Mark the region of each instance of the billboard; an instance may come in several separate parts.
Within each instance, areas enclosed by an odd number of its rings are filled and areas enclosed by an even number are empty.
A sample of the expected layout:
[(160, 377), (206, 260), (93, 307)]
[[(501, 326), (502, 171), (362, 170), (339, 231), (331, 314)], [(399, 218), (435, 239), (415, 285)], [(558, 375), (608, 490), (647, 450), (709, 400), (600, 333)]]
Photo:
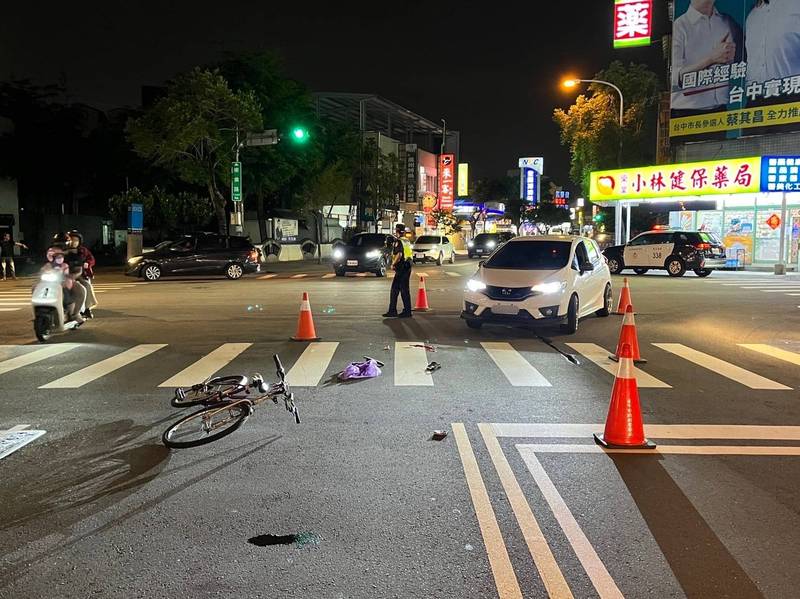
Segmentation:
[(454, 209), (455, 195), (455, 156), (452, 154), (441, 154), (439, 157), (439, 181), (438, 208), (440, 210), (450, 211)]
[(417, 194), (418, 190), (417, 185), (418, 176), (417, 171), (417, 144), (405, 144), (405, 151), (406, 162), (405, 167), (405, 184), (404, 195), (406, 203), (415, 203), (418, 201)]
[(469, 195), (469, 163), (458, 163), (458, 186), (457, 195), (460, 197), (465, 197)]
[(796, 0), (675, 0), (672, 44), (670, 137), (733, 138), (748, 134), (764, 133), (764, 128), (800, 129), (800, 2)]
[(652, 0), (615, 0), (614, 13), (614, 39), (613, 48), (644, 46), (651, 44), (652, 26)]

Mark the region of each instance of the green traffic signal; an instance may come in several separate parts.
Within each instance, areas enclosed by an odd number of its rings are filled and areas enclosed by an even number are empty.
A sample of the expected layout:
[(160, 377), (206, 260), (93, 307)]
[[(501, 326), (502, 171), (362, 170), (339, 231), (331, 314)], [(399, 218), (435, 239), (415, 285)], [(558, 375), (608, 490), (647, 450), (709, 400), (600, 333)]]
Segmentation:
[(604, 217), (602, 213), (597, 213), (593, 218), (594, 221), (597, 222), (602, 222), (604, 219)]
[(300, 127), (294, 127), (291, 132), (291, 136), (294, 141), (298, 143), (303, 143), (307, 141), (309, 137), (309, 133), (307, 129)]

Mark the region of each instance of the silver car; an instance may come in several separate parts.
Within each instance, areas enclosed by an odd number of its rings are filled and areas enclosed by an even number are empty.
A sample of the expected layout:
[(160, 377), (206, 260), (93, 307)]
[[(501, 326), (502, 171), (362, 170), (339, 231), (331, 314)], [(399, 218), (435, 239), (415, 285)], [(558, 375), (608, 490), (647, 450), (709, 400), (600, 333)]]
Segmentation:
[(438, 265), (442, 265), (444, 261), (448, 261), (452, 265), (455, 261), (455, 251), (453, 245), (447, 237), (442, 235), (423, 235), (418, 238), (413, 246), (413, 259), (414, 263), (427, 262), (434, 262)]

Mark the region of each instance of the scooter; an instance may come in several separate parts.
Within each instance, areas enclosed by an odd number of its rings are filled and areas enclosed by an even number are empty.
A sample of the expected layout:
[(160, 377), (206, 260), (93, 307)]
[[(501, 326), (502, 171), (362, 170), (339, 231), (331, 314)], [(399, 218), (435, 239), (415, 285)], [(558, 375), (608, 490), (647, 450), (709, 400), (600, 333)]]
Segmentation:
[[(65, 275), (56, 271), (42, 273), (32, 292), (32, 305), (34, 320), (34, 331), (37, 338), (40, 342), (47, 342), (53, 334), (75, 329), (81, 325), (77, 321), (67, 321), (64, 305), (63, 279)], [(85, 309), (82, 305), (80, 313)]]

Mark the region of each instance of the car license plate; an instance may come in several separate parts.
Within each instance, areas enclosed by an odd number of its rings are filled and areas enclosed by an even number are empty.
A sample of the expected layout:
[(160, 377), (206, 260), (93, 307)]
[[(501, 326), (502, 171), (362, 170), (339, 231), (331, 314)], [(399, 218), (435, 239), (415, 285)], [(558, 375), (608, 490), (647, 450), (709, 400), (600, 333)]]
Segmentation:
[(347, 266), (358, 266), (358, 261), (356, 260), (347, 260)]
[(423, 253), (417, 253), (415, 257), (418, 259), (423, 259), (425, 258), (425, 254)]
[(492, 309), (493, 312), (498, 314), (515, 315), (519, 312), (519, 307), (515, 304), (496, 304)]

